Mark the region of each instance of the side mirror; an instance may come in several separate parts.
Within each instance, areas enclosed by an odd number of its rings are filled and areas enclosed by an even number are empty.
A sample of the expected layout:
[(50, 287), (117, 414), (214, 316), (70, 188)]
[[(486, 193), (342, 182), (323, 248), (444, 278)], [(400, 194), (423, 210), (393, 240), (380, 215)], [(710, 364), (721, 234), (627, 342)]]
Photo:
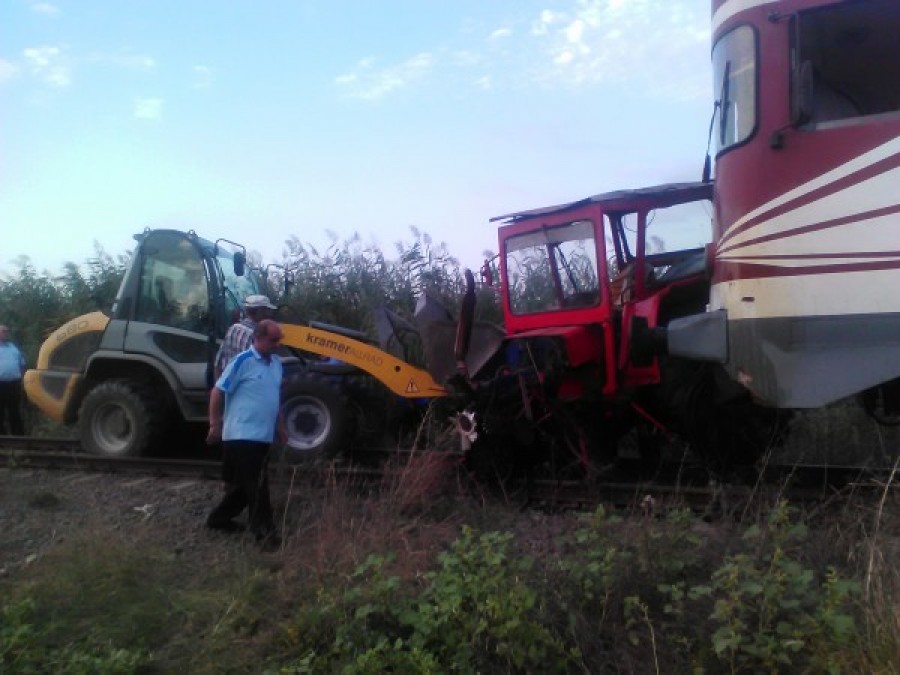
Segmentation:
[(246, 259), (245, 255), (241, 252), (235, 252), (233, 256), (233, 264), (234, 274), (239, 277), (244, 276), (245, 273)]
[(811, 61), (807, 60), (802, 62), (793, 74), (791, 124), (796, 127), (807, 123), (812, 119), (815, 111), (815, 96), (814, 69)]

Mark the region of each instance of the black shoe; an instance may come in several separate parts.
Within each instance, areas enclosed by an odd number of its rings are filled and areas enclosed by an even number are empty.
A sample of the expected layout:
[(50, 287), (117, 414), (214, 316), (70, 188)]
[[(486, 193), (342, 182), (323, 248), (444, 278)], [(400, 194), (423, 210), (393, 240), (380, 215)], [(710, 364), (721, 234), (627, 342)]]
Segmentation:
[(208, 518), (206, 522), (207, 527), (214, 530), (231, 533), (236, 533), (245, 530), (244, 526), (230, 519), (228, 520), (219, 520), (211, 518)]

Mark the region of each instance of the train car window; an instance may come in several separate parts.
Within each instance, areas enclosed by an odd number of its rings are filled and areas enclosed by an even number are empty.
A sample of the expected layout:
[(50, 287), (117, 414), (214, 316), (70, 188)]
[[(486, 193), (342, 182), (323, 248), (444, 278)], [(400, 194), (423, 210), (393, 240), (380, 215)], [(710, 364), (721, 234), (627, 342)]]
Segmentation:
[(754, 133), (757, 122), (757, 50), (754, 30), (748, 26), (740, 26), (723, 35), (713, 48), (712, 57), (714, 72), (714, 88), (717, 108), (714, 135), (717, 153), (747, 141)]
[(895, 0), (862, 0), (857, 2), (846, 2), (800, 13), (796, 18), (792, 84), (795, 104), (794, 116), (797, 123), (811, 125), (900, 112), (900, 4)]

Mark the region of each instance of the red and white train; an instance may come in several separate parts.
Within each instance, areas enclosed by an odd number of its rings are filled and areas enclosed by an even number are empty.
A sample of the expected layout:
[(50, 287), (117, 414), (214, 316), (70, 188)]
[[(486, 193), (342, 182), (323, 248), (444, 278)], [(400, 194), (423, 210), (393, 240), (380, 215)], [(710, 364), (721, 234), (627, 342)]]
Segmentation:
[[(869, 413), (881, 422), (900, 422), (900, 0), (712, 0), (713, 119), (710, 129), (715, 171), (708, 165), (703, 181), (605, 193), (569, 203), (500, 216), (499, 244), (506, 336), (502, 369), (492, 362), (481, 372), (510, 372), (525, 384), (504, 388), (514, 401), (490, 418), (490, 405), (482, 406), (485, 430), (507, 430), (511, 419), (535, 419), (532, 445), (551, 446), (550, 418), (581, 451), (584, 464), (644, 422), (682, 434), (716, 470), (755, 459), (780, 436), (781, 410), (816, 408), (860, 395)], [(652, 253), (648, 244), (651, 224), (669, 208), (712, 202), (712, 243), (704, 249)], [(501, 387), (480, 385), (492, 403)]]
[(887, 413), (900, 413), (900, 224), (900, 0), (712, 0), (712, 56), (716, 104), (712, 133), (715, 152), (713, 243), (710, 253), (712, 276), (709, 311), (727, 324), (727, 353), (715, 354), (732, 376), (766, 404), (782, 408), (814, 408), (863, 391)]

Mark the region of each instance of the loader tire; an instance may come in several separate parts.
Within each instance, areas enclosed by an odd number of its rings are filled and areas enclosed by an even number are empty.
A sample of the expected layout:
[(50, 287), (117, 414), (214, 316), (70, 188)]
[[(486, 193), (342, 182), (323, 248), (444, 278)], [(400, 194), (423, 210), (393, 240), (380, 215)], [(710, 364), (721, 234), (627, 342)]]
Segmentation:
[(110, 380), (97, 385), (86, 395), (80, 406), (78, 420), (80, 438), (83, 449), (88, 453), (116, 457), (144, 455), (153, 443), (157, 433), (162, 428), (160, 408), (157, 403), (158, 398), (138, 382), (126, 380)]
[(283, 457), (284, 461), (295, 462), (322, 458), (329, 459), (343, 453), (352, 434), (352, 417), (349, 413), (349, 402), (339, 389), (326, 378), (311, 372), (301, 372), (289, 377), (284, 385), (282, 399), (282, 410), (288, 438)]

